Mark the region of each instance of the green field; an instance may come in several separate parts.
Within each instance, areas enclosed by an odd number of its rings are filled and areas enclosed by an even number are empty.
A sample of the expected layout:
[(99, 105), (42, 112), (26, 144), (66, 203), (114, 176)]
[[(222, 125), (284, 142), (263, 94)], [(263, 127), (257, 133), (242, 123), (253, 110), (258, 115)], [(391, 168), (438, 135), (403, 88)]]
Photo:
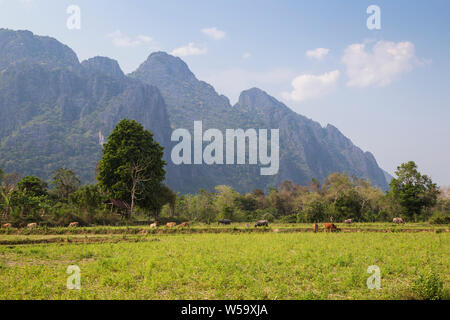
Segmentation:
[[(303, 228), (280, 225), (258, 233), (252, 232), (246, 226), (230, 227), (227, 232), (194, 232), (208, 228), (204, 226), (195, 227), (184, 233), (167, 234), (163, 232), (156, 234), (139, 234), (141, 227), (119, 228), (103, 228), (103, 232), (87, 232), (64, 230), (35, 230), (33, 235), (24, 235), (17, 231), (0, 236), (0, 299), (359, 299), (422, 299), (430, 297), (429, 293), (443, 282), (443, 289), (439, 291), (439, 298), (449, 299), (450, 277), (450, 234), (445, 227), (434, 230), (428, 226), (428, 232), (424, 232), (425, 226), (411, 225), (408, 232), (387, 232), (387, 226), (367, 225), (363, 227), (383, 232), (344, 232), (331, 234), (306, 232), (281, 232), (283, 228)], [(66, 286), (67, 277), (66, 270), (69, 265), (78, 265), (81, 270), (81, 290), (68, 290)], [(368, 290), (366, 283), (368, 278), (367, 267), (377, 265), (381, 271), (381, 289)], [(34, 243), (37, 239), (44, 243)]]

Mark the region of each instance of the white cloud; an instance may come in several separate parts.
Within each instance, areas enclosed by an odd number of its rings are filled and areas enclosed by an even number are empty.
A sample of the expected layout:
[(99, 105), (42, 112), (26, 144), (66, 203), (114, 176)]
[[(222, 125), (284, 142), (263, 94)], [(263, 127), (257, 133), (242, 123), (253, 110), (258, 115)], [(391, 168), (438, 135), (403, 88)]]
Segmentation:
[(316, 49), (307, 51), (306, 54), (307, 57), (319, 60), (321, 60), (328, 54), (330, 50), (325, 48), (318, 48)]
[(152, 42), (153, 40), (153, 38), (145, 35), (140, 35), (136, 37), (138, 38), (136, 39), (138, 39), (143, 42)]
[(172, 55), (182, 57), (197, 55), (202, 55), (207, 53), (207, 48), (202, 48), (198, 47), (193, 43), (192, 42), (187, 45), (173, 50), (171, 53)]
[(386, 86), (403, 74), (409, 72), (418, 61), (415, 55), (415, 48), (413, 43), (409, 42), (396, 42), (379, 41), (373, 45), (372, 52), (366, 49), (366, 44), (352, 44), (346, 48), (342, 61), (346, 67), (346, 72), (349, 79), (347, 85), (351, 87)]
[(145, 35), (139, 35), (133, 38), (128, 36), (124, 34), (119, 30), (116, 30), (115, 32), (108, 34), (108, 37), (112, 39), (113, 44), (118, 47), (135, 47), (140, 45), (144, 43), (148, 43), (153, 41), (154, 40), (150, 37)]
[(334, 90), (340, 75), (340, 71), (336, 70), (320, 75), (316, 75), (304, 74), (297, 77), (292, 81), (292, 85), (293, 89), (291, 92), (283, 92), (282, 97), (287, 100), (292, 101), (299, 102), (310, 99), (317, 98), (326, 94)]
[(203, 33), (209, 37), (215, 40), (219, 40), (225, 38), (226, 34), (227, 33), (223, 31), (216, 28), (217, 27), (214, 27), (210, 28), (205, 28), (201, 30), (202, 32)]
[(242, 57), (244, 58), (242, 59), (249, 59), (251, 57), (251, 53), (247, 52), (245, 52)]

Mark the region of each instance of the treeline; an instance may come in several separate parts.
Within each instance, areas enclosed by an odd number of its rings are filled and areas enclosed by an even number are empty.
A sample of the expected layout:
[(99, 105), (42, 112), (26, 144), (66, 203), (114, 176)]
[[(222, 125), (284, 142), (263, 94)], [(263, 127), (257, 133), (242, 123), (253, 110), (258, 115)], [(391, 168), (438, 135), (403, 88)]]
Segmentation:
[(429, 221), (433, 223), (450, 223), (450, 201), (448, 189), (443, 190), (429, 205), (425, 205), (416, 212), (408, 212), (392, 192), (385, 193), (374, 187), (366, 180), (352, 178), (346, 174), (333, 173), (322, 182), (314, 180), (307, 186), (302, 186), (286, 180), (277, 188), (272, 188), (266, 193), (258, 189), (246, 194), (240, 194), (228, 186), (216, 186), (214, 193), (203, 190), (194, 195), (177, 195), (166, 187), (166, 195), (159, 197), (159, 207), (147, 208), (138, 206), (133, 214), (128, 209), (118, 208), (109, 204), (110, 194), (104, 192), (98, 184), (81, 186), (79, 180), (71, 170), (60, 169), (55, 172), (53, 181), (49, 184), (36, 177), (29, 176), (19, 179), (17, 174), (3, 174), (0, 168), (0, 210), (2, 214), (2, 223), (8, 222), (17, 227), (33, 222), (48, 226), (66, 226), (72, 222), (78, 222), (82, 225), (119, 225), (145, 223), (156, 220), (163, 221), (185, 221), (214, 223), (219, 219), (227, 219), (237, 222), (250, 222), (262, 219), (287, 223), (308, 223), (330, 221), (331, 217), (339, 222), (349, 219), (359, 222), (374, 222), (391, 221), (395, 217), (401, 217), (408, 221)]
[(0, 203), (1, 223), (9, 223), (16, 227), (35, 222), (42, 226), (66, 226), (73, 221), (83, 225), (118, 225), (147, 223), (151, 221), (185, 221), (211, 223), (221, 219), (227, 219), (237, 222), (249, 222), (257, 220), (279, 221), (289, 223), (302, 223), (323, 222), (333, 220), (339, 222), (348, 219), (360, 222), (392, 221), (393, 217), (401, 217), (406, 221), (429, 221), (433, 223), (450, 223), (450, 202), (448, 189), (439, 190), (429, 177), (420, 173), (414, 162), (402, 164), (396, 172), (396, 177), (390, 182), (390, 191), (386, 193), (372, 186), (368, 181), (351, 177), (344, 173), (334, 173), (322, 181), (314, 180), (306, 187), (287, 181), (265, 192), (258, 190), (245, 194), (240, 194), (228, 186), (217, 186), (213, 193), (201, 189), (197, 195), (179, 195), (163, 184), (165, 176), (163, 156), (163, 148), (154, 140), (152, 134), (135, 121), (124, 119), (115, 127), (103, 149), (103, 156), (97, 168), (97, 185), (81, 185), (80, 180), (72, 170), (61, 168), (55, 172), (49, 184), (34, 176), (19, 177), (17, 173), (4, 173), (0, 168)]
[[(303, 223), (324, 222), (332, 220), (339, 222), (350, 219), (356, 222), (373, 222), (392, 221), (394, 217), (402, 217), (406, 221), (429, 221), (433, 223), (450, 223), (450, 198), (443, 193), (441, 195), (437, 189), (425, 190), (411, 199), (415, 206), (405, 202), (403, 193), (390, 191), (386, 193), (372, 186), (368, 181), (351, 177), (346, 174), (333, 173), (322, 182), (314, 180), (307, 186), (302, 186), (286, 180), (277, 188), (271, 188), (266, 194), (261, 190), (255, 190), (251, 193), (240, 194), (228, 186), (217, 186), (215, 192), (208, 192), (202, 189), (197, 195), (181, 195), (176, 198), (175, 206), (166, 205), (162, 213), (162, 217), (178, 217), (182, 220), (209, 222), (213, 222), (219, 219), (227, 219), (238, 222), (246, 222), (258, 220), (278, 221), (288, 223)], [(429, 199), (419, 202), (415, 197), (425, 199), (428, 195)], [(394, 179), (392, 186), (399, 180)]]

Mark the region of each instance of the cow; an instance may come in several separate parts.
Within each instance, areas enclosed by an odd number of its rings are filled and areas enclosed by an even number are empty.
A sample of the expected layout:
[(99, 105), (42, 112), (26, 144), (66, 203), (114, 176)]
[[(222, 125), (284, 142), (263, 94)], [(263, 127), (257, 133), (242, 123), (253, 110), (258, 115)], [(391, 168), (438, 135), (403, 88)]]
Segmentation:
[(79, 222), (73, 222), (69, 224), (69, 228), (74, 228), (79, 227)]
[(256, 222), (254, 226), (257, 227), (261, 227), (266, 226), (264, 227), (269, 227), (269, 222), (266, 220), (260, 220)]
[(343, 222), (346, 224), (352, 224), (353, 222), (353, 220), (352, 219), (348, 219)]
[(37, 223), (29, 223), (27, 226), (28, 229), (32, 229), (37, 228)]
[(179, 225), (177, 226), (181, 228), (186, 227), (190, 227), (190, 223), (188, 222), (184, 222)]
[(221, 219), (223, 220), (219, 220), (218, 223), (218, 224), (229, 225), (230, 225), (232, 221), (227, 219)]
[(10, 228), (13, 226), (9, 223), (5, 223), (7, 224), (3, 224), (2, 227), (3, 228)]
[(316, 233), (319, 231), (319, 225), (318, 224), (314, 224), (313, 227), (313, 232)]
[(175, 222), (170, 222), (166, 224), (167, 229), (168, 228), (172, 228), (176, 226), (178, 224)]
[(155, 222), (154, 223), (150, 225), (150, 229), (154, 229), (158, 227), (158, 222), (157, 221)]
[(332, 223), (326, 223), (322, 226), (324, 226), (324, 230), (325, 232), (329, 232), (340, 231), (340, 229), (336, 227), (336, 225)]
[(393, 219), (393, 223), (399, 224), (403, 224), (405, 223), (403, 219), (398, 217), (397, 217)]

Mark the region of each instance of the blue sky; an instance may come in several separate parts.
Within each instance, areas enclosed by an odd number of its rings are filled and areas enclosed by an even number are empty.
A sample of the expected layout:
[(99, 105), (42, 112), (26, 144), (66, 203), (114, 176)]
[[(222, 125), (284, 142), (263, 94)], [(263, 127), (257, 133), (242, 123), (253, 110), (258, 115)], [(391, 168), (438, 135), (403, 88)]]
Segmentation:
[[(428, 174), (441, 185), (450, 185), (450, 44), (448, 32), (450, 28), (450, 2), (446, 0), (416, 1), (381, 0), (317, 1), (275, 1), (259, 0), (195, 1), (103, 0), (90, 1), (74, 0), (0, 0), (0, 27), (14, 29), (27, 29), (37, 34), (52, 36), (73, 48), (81, 60), (98, 55), (107, 56), (118, 60), (125, 73), (133, 71), (154, 51), (161, 50), (181, 56), (198, 78), (212, 84), (218, 92), (226, 95), (235, 103), (241, 91), (256, 86), (281, 100), (294, 110), (325, 125), (330, 123), (336, 126), (358, 146), (373, 153), (382, 168), (392, 173), (400, 163), (412, 160), (417, 162), (421, 171)], [(378, 5), (381, 10), (381, 30), (369, 30), (365, 22), (370, 15), (365, 12), (369, 5)], [(66, 11), (69, 5), (77, 5), (81, 10), (81, 30), (70, 30), (65, 26), (69, 16)]]

